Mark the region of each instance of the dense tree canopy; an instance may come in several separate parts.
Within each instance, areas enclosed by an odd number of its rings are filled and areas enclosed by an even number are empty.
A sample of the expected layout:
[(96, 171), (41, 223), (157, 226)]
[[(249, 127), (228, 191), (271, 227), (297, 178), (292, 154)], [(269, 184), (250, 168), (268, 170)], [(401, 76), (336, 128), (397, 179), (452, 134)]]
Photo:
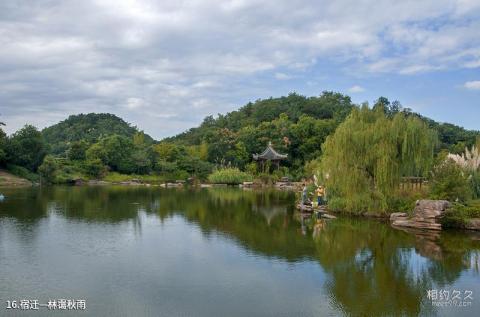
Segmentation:
[[(167, 179), (185, 179), (191, 176), (204, 179), (217, 167), (231, 167), (250, 172), (261, 178), (270, 176), (259, 173), (252, 159), (252, 154), (262, 152), (270, 141), (277, 151), (288, 155), (280, 170), (274, 172), (274, 177), (287, 176), (297, 180), (311, 176), (312, 168), (305, 170), (305, 165), (311, 167), (324, 155), (322, 147), (328, 137), (339, 133), (337, 127), (348, 118), (365, 112), (364, 117), (369, 119), (361, 126), (359, 121), (354, 126), (360, 136), (362, 128), (368, 128), (364, 137), (376, 130), (368, 144), (362, 137), (358, 143), (382, 149), (377, 158), (366, 152), (354, 152), (354, 156), (365, 155), (362, 159), (369, 161), (370, 166), (363, 172), (375, 174), (374, 186), (392, 186), (392, 175), (418, 175), (424, 173), (423, 158), (432, 156), (430, 152), (415, 156), (416, 160), (403, 160), (419, 149), (417, 135), (425, 125), (436, 131), (440, 140), (438, 151), (442, 149), (451, 153), (461, 153), (466, 146), (471, 146), (478, 135), (479, 131), (469, 131), (451, 124), (436, 122), (413, 112), (396, 101), (391, 102), (385, 97), (378, 97), (367, 116), (366, 108), (362, 109), (352, 103), (350, 97), (339, 93), (325, 92), (318, 97), (306, 97), (293, 93), (285, 97), (264, 99), (249, 103), (237, 110), (223, 115), (206, 117), (200, 125), (174, 137), (167, 138), (159, 142), (112, 114), (87, 114), (73, 115), (61, 122), (45, 129), (40, 134), (33, 126), (27, 126), (8, 138), (0, 128), (0, 163), (4, 166), (19, 166), (35, 172), (46, 154), (50, 154), (41, 172), (47, 178), (67, 180), (82, 177), (104, 177), (109, 171), (123, 174), (160, 175)], [(393, 153), (397, 153), (402, 161), (397, 166), (386, 159)]]
[(433, 163), (434, 151), (437, 141), (437, 134), (418, 118), (406, 115), (400, 112), (395, 114), (390, 119), (381, 106), (371, 110), (366, 105), (359, 109), (354, 109), (347, 119), (339, 126), (333, 135), (329, 136), (324, 144), (320, 176), (324, 178), (327, 185), (332, 206), (344, 210), (357, 212), (387, 210), (389, 198), (393, 195), (403, 176), (427, 176)]
[[(41, 131), (50, 148), (50, 152), (55, 155), (65, 156), (70, 148), (70, 143), (81, 141), (91, 144), (103, 137), (114, 135), (118, 135), (130, 138), (138, 132), (137, 128), (133, 127), (122, 119), (112, 114), (101, 114), (89, 113), (69, 116), (67, 119), (47, 128)], [(145, 135), (145, 141), (151, 143), (154, 141), (150, 136)]]
[(32, 171), (36, 171), (41, 164), (46, 154), (46, 145), (41, 133), (33, 126), (30, 125), (26, 125), (11, 136), (8, 140), (6, 148), (7, 160), (10, 163), (24, 167)]
[(354, 106), (349, 97), (338, 93), (324, 92), (321, 96), (308, 98), (294, 93), (284, 97), (259, 100), (254, 103), (249, 103), (237, 111), (231, 112), (225, 115), (219, 115), (215, 119), (211, 116), (205, 118), (201, 125), (177, 136), (166, 140), (177, 144), (191, 145), (208, 144), (208, 161), (212, 163), (231, 165), (243, 168), (252, 160), (252, 154), (262, 152), (268, 143), (272, 142), (275, 148), (280, 152), (288, 154), (289, 159), (283, 164), (290, 168), (293, 175), (298, 176), (302, 174), (305, 162), (315, 158), (321, 153), (321, 146), (327, 135), (333, 132), (338, 124), (344, 120)]
[(6, 144), (7, 140), (6, 135), (2, 128), (2, 126), (5, 124), (2, 122), (0, 122), (0, 166), (4, 164), (5, 164), (7, 155), (6, 152)]
[[(185, 145), (192, 145), (207, 144), (208, 152), (208, 161), (217, 164), (230, 164), (244, 169), (251, 160), (251, 154), (261, 152), (268, 142), (272, 142), (275, 148), (280, 152), (288, 154), (288, 160), (282, 163), (290, 169), (290, 174), (296, 178), (305, 175), (303, 168), (307, 162), (316, 159), (322, 155), (322, 145), (328, 135), (332, 134), (340, 123), (344, 121), (353, 109), (358, 108), (351, 101), (349, 97), (338, 93), (325, 92), (318, 97), (306, 97), (293, 93), (285, 97), (267, 99), (249, 103), (238, 110), (216, 117), (208, 116), (198, 128), (193, 128), (175, 137), (166, 139), (166, 142)], [(446, 123), (439, 123), (413, 112), (410, 108), (405, 108), (397, 101), (390, 102), (386, 97), (380, 97), (373, 105), (372, 109), (378, 109), (383, 112), (386, 118), (393, 118), (399, 113), (405, 116), (419, 119), (437, 132), (440, 140), (439, 146), (436, 151), (445, 149), (453, 153), (461, 153), (466, 146), (471, 146), (480, 133), (476, 131), (469, 131), (457, 126)]]

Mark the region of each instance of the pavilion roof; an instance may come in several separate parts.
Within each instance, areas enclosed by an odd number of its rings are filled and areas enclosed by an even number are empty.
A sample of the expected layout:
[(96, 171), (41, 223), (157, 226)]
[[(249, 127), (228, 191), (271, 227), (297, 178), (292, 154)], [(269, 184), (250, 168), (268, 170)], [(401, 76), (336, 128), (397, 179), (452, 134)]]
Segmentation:
[(271, 143), (270, 141), (266, 149), (260, 154), (253, 154), (253, 159), (256, 160), (279, 160), (286, 159), (288, 155), (286, 154), (281, 154), (275, 151)]

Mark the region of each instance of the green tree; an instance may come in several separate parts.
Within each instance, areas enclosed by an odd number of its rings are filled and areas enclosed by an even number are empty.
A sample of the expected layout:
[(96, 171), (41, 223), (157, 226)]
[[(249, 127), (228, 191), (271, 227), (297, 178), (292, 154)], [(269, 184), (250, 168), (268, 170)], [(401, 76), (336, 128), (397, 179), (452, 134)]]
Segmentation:
[(208, 158), (210, 162), (220, 163), (224, 161), (231, 164), (234, 157), (234, 154), (237, 137), (237, 133), (227, 128), (222, 128), (213, 136), (208, 140), (209, 144), (208, 153)]
[(90, 145), (98, 141), (102, 138), (113, 135), (120, 135), (129, 138), (131, 138), (138, 133), (143, 134), (143, 141), (148, 144), (152, 143), (153, 139), (149, 136), (139, 132), (137, 128), (132, 126), (120, 118), (112, 114), (104, 113), (89, 113), (69, 116), (67, 119), (42, 130), (42, 134), (47, 142), (50, 146), (50, 152), (58, 156), (65, 156), (69, 149), (69, 143), (77, 141), (85, 141)]
[(107, 154), (107, 153), (104, 147), (100, 143), (96, 143), (92, 145), (91, 145), (86, 152), (86, 159), (89, 160), (93, 160), (98, 159), (105, 163), (108, 161)]
[(151, 161), (149, 158), (147, 151), (144, 149), (136, 149), (132, 154), (131, 159), (134, 166), (134, 172), (140, 174), (146, 174), (150, 173), (152, 165)]
[(86, 174), (95, 178), (102, 178), (106, 175), (107, 170), (106, 166), (103, 163), (101, 159), (95, 158), (91, 158), (86, 161), (84, 165), (84, 170)]
[(0, 122), (0, 166), (5, 164), (7, 156), (6, 149), (7, 138), (5, 133), (1, 127), (5, 125), (3, 122)]
[(162, 174), (172, 174), (178, 171), (177, 163), (175, 162), (170, 162), (163, 160), (158, 160), (154, 163), (154, 167), (155, 172)]
[(87, 160), (92, 160), (99, 159), (112, 170), (127, 174), (135, 172), (135, 164), (132, 159), (132, 155), (135, 149), (131, 139), (120, 135), (113, 135), (101, 139), (87, 150), (86, 154)]
[(46, 154), (46, 146), (43, 138), (40, 132), (32, 125), (25, 125), (23, 128), (13, 134), (9, 139), (7, 143), (7, 158), (8, 162), (17, 165), (24, 167), (35, 172), (42, 162)]
[(59, 165), (54, 157), (50, 155), (46, 155), (44, 159), (42, 164), (39, 166), (38, 171), (41, 177), (41, 181), (44, 182), (49, 183), (53, 183), (55, 180), (56, 175), (59, 168)]
[(167, 161), (171, 162), (175, 161), (179, 158), (181, 150), (180, 149), (176, 144), (169, 142), (162, 142), (152, 146), (152, 148), (155, 158), (156, 161)]
[(82, 161), (86, 159), (86, 152), (88, 148), (88, 144), (85, 140), (81, 140), (79, 141), (75, 141), (70, 144), (70, 147), (67, 153), (67, 157), (69, 160), (76, 161)]
[(471, 198), (472, 193), (469, 182), (470, 180), (466, 172), (451, 159), (448, 159), (435, 166), (434, 170), (432, 172), (430, 189), (432, 197), (436, 199), (445, 199), (451, 201), (459, 201), (464, 202), (470, 198)]
[(370, 110), (365, 104), (362, 108), (354, 109), (347, 119), (336, 130), (334, 134), (328, 137), (323, 147), (322, 172), (326, 179), (330, 203), (335, 207), (352, 212), (373, 211), (384, 211), (388, 209), (388, 202), (398, 186), (402, 176), (426, 176), (433, 162), (434, 149), (437, 143), (437, 137), (434, 131), (430, 129), (421, 120), (398, 113), (391, 119), (387, 117), (383, 109), (377, 106), (375, 110)]

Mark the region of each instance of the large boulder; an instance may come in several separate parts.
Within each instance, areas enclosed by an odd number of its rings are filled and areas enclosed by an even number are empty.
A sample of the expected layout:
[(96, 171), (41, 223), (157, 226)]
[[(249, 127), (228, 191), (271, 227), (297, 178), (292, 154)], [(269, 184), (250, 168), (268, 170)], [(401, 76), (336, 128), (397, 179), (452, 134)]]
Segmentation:
[(391, 213), (390, 220), (393, 226), (402, 227), (406, 227), (422, 229), (437, 230), (441, 230), (440, 220), (444, 215), (450, 204), (447, 200), (418, 200), (414, 209), (412, 217), (408, 217), (405, 213)]
[(443, 217), (446, 210), (450, 207), (450, 203), (445, 200), (418, 200), (415, 207), (414, 212), (414, 216), (419, 216), (431, 218), (439, 217)]

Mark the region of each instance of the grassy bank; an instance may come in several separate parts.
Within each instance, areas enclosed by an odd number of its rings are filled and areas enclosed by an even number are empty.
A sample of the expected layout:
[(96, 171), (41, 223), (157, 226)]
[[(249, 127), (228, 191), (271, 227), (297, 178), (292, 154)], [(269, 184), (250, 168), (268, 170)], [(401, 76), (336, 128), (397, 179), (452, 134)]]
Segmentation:
[(449, 228), (464, 228), (469, 220), (475, 218), (480, 218), (480, 198), (475, 200), (470, 200), (463, 204), (459, 203), (453, 203), (451, 208), (447, 212), (445, 216), (442, 220), (442, 226)]
[(129, 174), (131, 175), (122, 174), (115, 172), (111, 172), (106, 175), (102, 180), (109, 182), (115, 183), (128, 182), (134, 180), (138, 180), (143, 183), (155, 184), (159, 184), (167, 182), (169, 179), (169, 177), (162, 175), (143, 175)]
[(17, 176), (9, 172), (4, 170), (0, 170), (0, 187), (12, 187), (27, 186), (31, 186), (32, 182), (27, 179), (20, 177)]

